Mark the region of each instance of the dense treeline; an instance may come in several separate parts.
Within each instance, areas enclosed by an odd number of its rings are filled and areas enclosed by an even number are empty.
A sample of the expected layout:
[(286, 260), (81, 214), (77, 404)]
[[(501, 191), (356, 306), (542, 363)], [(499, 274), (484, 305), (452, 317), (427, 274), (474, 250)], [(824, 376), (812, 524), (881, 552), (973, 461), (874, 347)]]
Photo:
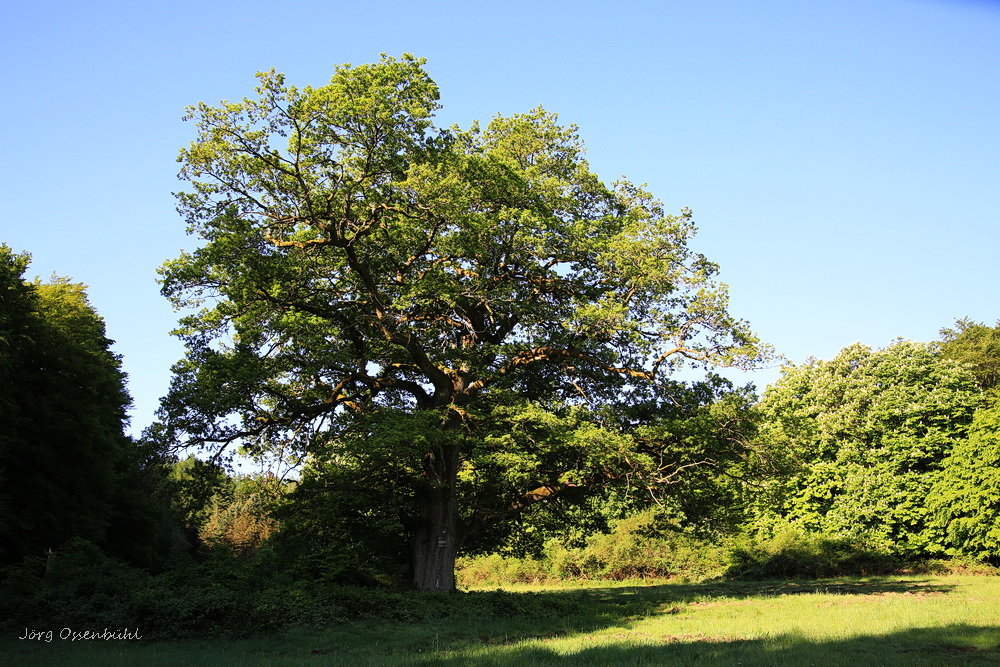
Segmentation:
[(134, 442), (124, 434), (129, 399), (119, 358), (111, 350), (102, 319), (88, 303), (84, 286), (59, 277), (45, 283), (23, 280), (30, 256), (14, 254), (8, 246), (0, 246), (0, 412), (3, 424), (0, 433), (0, 566), (14, 564), (26, 557), (39, 557), (74, 537), (90, 541), (145, 568), (161, 565), (165, 526), (163, 510), (156, 497), (160, 457), (146, 445)]
[(966, 545), (948, 542), (942, 529), (942, 508), (937, 497), (942, 477), (951, 474), (951, 455), (958, 444), (966, 441), (975, 412), (989, 403), (969, 367), (944, 356), (935, 345), (900, 341), (880, 351), (853, 344), (831, 361), (813, 361), (785, 370), (780, 380), (766, 390), (758, 408), (762, 422), (761, 442), (789, 462), (789, 474), (765, 481), (753, 507), (751, 524), (756, 530), (772, 532), (779, 526), (795, 526), (805, 532), (848, 538), (878, 549), (902, 555), (927, 556), (953, 551), (963, 553)]

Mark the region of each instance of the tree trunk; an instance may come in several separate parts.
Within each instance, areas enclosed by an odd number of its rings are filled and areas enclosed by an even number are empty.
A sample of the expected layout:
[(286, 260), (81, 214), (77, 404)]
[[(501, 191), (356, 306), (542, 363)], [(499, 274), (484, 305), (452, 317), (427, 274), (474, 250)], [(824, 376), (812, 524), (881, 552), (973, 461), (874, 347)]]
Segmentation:
[(455, 563), (459, 544), (458, 527), (458, 507), (456, 486), (459, 455), (458, 446), (446, 446), (426, 455), (424, 461), (424, 482), (418, 499), (421, 505), (421, 521), (415, 533), (413, 545), (414, 585), (418, 590), (450, 592), (455, 592)]

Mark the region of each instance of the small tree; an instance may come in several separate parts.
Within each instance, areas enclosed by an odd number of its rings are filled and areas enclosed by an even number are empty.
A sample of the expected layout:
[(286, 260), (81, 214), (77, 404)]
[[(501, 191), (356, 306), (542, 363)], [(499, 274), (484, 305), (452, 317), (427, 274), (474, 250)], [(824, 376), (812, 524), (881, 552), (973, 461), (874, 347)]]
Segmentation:
[(439, 92), (418, 59), (383, 57), (379, 64), (338, 67), (327, 87), (295, 89), (274, 71), (259, 74), (258, 98), (190, 108), (199, 136), (180, 156), (181, 175), (194, 189), (179, 195), (180, 210), (203, 246), (163, 266), (163, 292), (177, 307), (200, 309), (183, 319), (178, 333), (188, 346), (159, 415), (177, 442), (217, 447), (239, 442), (251, 452), (285, 448), (340, 467), (356, 484), (393, 483), (385, 490), (415, 509), (409, 520), (416, 587), (452, 591), (456, 551), (482, 522), (501, 521), (531, 504), (653, 463), (601, 411), (629, 403), (630, 387), (650, 385), (685, 361), (750, 367), (766, 355), (755, 336), (727, 311), (726, 286), (713, 280), (718, 267), (687, 247), (695, 229), (688, 211), (669, 216), (647, 191), (624, 180), (608, 187), (589, 170), (575, 127), (562, 127), (542, 108), (464, 130), (433, 127)]

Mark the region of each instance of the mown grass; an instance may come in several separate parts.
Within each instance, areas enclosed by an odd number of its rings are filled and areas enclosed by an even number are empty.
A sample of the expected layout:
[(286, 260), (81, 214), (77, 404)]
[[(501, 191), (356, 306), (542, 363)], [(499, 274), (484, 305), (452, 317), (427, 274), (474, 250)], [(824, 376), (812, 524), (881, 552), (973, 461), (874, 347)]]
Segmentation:
[(411, 622), (355, 622), (319, 629), (298, 629), (250, 640), (143, 642), (34, 642), (7, 636), (0, 643), (0, 664), (19, 665), (392, 665), (706, 665), (1000, 665), (1000, 578), (984, 576), (906, 576), (813, 581), (711, 582), (696, 584), (620, 585), (592, 584), (588, 587), (517, 587), (536, 592), (530, 605), (570, 597), (578, 604), (552, 606), (574, 612), (557, 616), (527, 618), (517, 613), (489, 618)]

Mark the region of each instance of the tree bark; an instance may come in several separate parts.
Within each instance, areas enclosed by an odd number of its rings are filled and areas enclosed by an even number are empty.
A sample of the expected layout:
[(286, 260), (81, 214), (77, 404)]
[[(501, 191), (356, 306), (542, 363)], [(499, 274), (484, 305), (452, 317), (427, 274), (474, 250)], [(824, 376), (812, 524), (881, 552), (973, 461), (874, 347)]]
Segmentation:
[(418, 500), (421, 505), (421, 520), (416, 530), (413, 543), (414, 585), (418, 590), (450, 592), (455, 592), (455, 563), (459, 545), (458, 524), (457, 474), (459, 461), (458, 446), (446, 446), (426, 455), (424, 461), (424, 478)]

